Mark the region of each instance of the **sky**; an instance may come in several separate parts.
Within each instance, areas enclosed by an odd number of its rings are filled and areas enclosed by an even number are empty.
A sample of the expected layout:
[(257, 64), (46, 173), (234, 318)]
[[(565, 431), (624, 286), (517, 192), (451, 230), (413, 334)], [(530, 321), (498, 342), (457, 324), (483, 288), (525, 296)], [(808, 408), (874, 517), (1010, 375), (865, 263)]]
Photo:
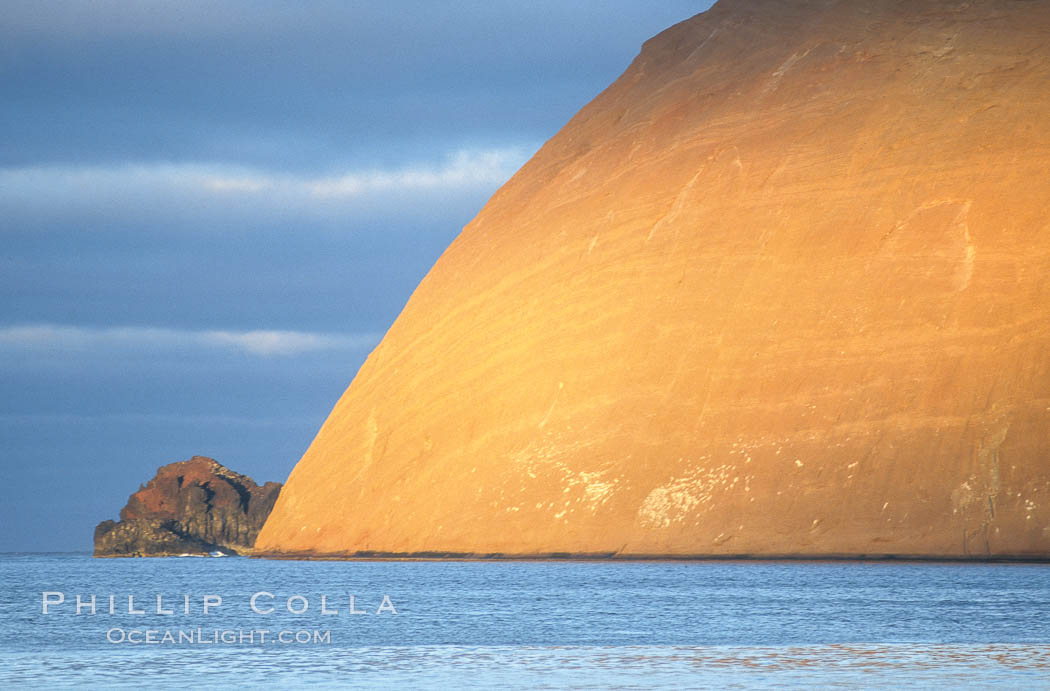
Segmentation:
[(335, 403), (434, 261), (497, 189), (578, 110), (625, 70), (645, 39), (710, 7), (710, 0), (477, 1), (77, 0), (5, 0), (0, 19), (0, 295), (0, 432), (5, 480), (0, 484), (0, 551), (90, 551), (94, 526), (116, 517), (129, 495), (165, 464), (205, 454), (258, 481), (284, 481)]

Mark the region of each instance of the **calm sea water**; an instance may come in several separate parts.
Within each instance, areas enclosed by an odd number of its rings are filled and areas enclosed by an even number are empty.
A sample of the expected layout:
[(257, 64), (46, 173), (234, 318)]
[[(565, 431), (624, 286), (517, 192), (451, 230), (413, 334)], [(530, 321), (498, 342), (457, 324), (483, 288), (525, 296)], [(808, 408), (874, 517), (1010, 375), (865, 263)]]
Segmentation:
[[(670, 562), (300, 562), (221, 558), (95, 560), (86, 555), (0, 554), (0, 687), (171, 687), (205, 683), (216, 686), (304, 686), (522, 688), (746, 687), (787, 685), (833, 687), (904, 685), (1050, 687), (1050, 566), (916, 563)], [(62, 601), (43, 611), (43, 600)]]

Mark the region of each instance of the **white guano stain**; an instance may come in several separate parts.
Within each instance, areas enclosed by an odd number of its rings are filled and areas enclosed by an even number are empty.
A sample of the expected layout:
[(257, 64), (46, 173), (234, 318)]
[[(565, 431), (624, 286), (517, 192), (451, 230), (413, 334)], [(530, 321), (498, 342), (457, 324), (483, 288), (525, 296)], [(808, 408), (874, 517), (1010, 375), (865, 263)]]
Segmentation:
[(670, 210), (653, 225), (645, 241), (647, 244), (659, 230), (675, 221), (689, 203), (693, 190), (706, 167), (704, 165), (682, 188), (672, 204)]
[[(680, 523), (705, 505), (709, 505), (715, 492), (733, 489), (741, 480), (741, 476), (734, 473), (735, 466), (724, 464), (711, 468), (694, 468), (688, 474), (671, 480), (651, 490), (640, 506), (636, 516), (644, 527), (657, 528), (667, 528), (676, 523)], [(743, 475), (743, 480), (747, 485), (753, 477)]]
[(540, 429), (544, 428), (548, 423), (549, 419), (556, 407), (560, 394), (564, 387), (564, 382), (558, 382), (557, 392), (545, 416), (538, 425)]
[(794, 53), (789, 57), (773, 72), (769, 81), (764, 88), (763, 93), (770, 93), (778, 87), (779, 83), (786, 73), (796, 64), (810, 53), (810, 48), (801, 53)]

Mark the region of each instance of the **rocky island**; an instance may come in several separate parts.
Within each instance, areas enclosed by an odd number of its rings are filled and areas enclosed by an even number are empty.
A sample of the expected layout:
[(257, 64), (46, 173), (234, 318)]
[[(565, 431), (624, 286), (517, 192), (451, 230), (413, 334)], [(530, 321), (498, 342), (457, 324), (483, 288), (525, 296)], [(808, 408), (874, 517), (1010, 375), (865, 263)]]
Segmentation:
[(1050, 77), (1050, 3), (1015, 0), (720, 0), (715, 7), (650, 39), (624, 74), (568, 122), (488, 203), (438, 260), (350, 385), (295, 468), (256, 544), (257, 551), (283, 555), (873, 556), (1050, 559)]
[(249, 477), (234, 472), (210, 458), (196, 456), (188, 460), (169, 464), (158, 469), (156, 476), (132, 495), (120, 513), (120, 521), (105, 520), (96, 527), (94, 537), (94, 557), (124, 557), (206, 555), (217, 552), (227, 555), (251, 554), (257, 536), (279, 495), (281, 484), (272, 481), (259, 486)]

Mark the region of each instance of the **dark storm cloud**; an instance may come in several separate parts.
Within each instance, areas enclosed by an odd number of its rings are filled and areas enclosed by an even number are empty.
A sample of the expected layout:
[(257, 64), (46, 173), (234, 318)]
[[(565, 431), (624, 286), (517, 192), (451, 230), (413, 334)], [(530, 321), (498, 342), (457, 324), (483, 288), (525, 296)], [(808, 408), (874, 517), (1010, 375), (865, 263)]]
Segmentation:
[(543, 140), (627, 65), (643, 38), (702, 9), (697, 3), (425, 2), (46, 2), (20, 0), (6, 3), (0, 26), (3, 65), (0, 82), (6, 101), (0, 124), (7, 133), (0, 148), (0, 164), (130, 160), (224, 160), (256, 165), (322, 169), (363, 160), (393, 162), (438, 145), (456, 147), (536, 143)]

